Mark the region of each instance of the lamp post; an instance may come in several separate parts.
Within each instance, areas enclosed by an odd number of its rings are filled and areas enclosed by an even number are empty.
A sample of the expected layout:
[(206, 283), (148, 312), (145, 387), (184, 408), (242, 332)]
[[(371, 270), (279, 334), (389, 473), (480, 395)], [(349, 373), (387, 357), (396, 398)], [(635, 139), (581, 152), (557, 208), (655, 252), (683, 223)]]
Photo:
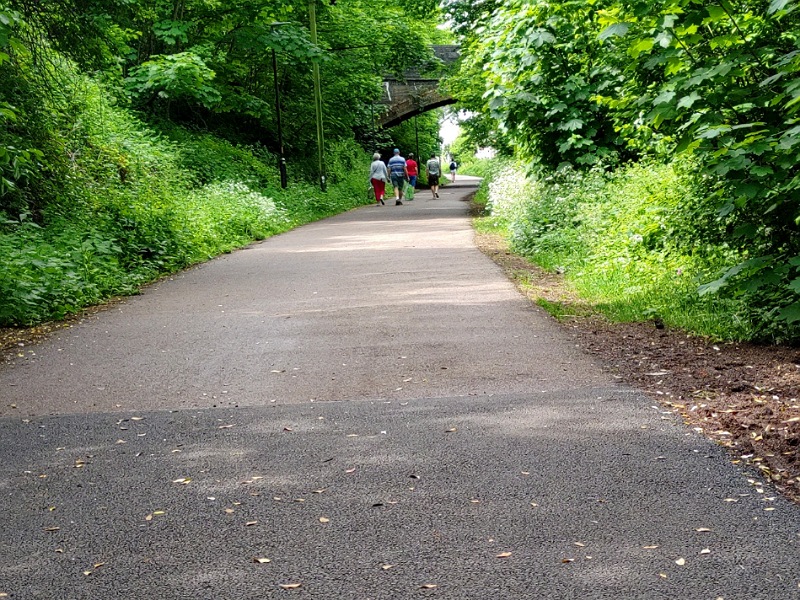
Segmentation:
[[(326, 172), (324, 154), (324, 134), (322, 118), (322, 112), (323, 108), (322, 103), (319, 61), (314, 59), (313, 64), (314, 94), (315, 98), (316, 126), (317, 133), (320, 186), (323, 192), (327, 191)], [(309, 0), (308, 4), (310, 23), (310, 33), (312, 42), (316, 47), (317, 43), (316, 12), (316, 0)]]
[[(281, 189), (287, 189), (287, 171), (286, 162), (284, 154), (280, 101), (276, 50), (273, 45), (272, 52), (272, 61), (274, 85), (274, 90), (278, 138), (279, 154), (278, 169), (279, 167)], [(270, 29), (274, 32), (275, 28), (281, 26), (289, 24), (288, 22), (274, 22), (270, 24)]]

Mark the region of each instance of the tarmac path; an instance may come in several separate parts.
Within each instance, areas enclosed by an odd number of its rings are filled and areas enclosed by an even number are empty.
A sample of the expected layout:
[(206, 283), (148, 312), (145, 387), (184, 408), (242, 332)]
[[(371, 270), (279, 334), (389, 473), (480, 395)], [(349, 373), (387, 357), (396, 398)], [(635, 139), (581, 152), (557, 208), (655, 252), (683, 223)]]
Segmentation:
[(378, 600), (412, 598), (762, 600), (800, 599), (800, 509), (782, 499), (754, 473), (733, 465), (726, 454), (639, 393), (618, 384), (578, 348), (558, 325), (516, 291), (497, 266), (475, 248), (464, 199), (477, 182), (462, 176), (435, 201), (423, 190), (403, 206), (366, 207), (278, 236), (181, 273), (28, 349), (0, 373), (0, 597), (23, 599), (225, 599), (298, 598)]

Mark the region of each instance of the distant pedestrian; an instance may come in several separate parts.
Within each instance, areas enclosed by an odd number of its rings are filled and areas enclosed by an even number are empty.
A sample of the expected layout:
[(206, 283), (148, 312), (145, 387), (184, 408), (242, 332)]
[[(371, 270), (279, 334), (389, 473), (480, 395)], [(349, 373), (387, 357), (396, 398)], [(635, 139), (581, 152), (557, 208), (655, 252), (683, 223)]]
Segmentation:
[(431, 153), (430, 159), (427, 162), (426, 166), (427, 180), (431, 190), (434, 199), (438, 199), (439, 181), (441, 174), (441, 166), (440, 162), (434, 153)]
[(456, 171), (458, 167), (458, 166), (455, 160), (452, 160), (449, 166), (450, 167), (451, 181), (451, 182), (455, 183)]
[(388, 160), (388, 168), (395, 196), (396, 205), (402, 205), (403, 189), (403, 184), (408, 180), (408, 175), (406, 161), (400, 154), (400, 150), (395, 148), (393, 152), (393, 157)]
[(370, 172), (369, 179), (374, 191), (376, 201), (376, 205), (384, 205), (385, 189), (386, 182), (389, 178), (388, 171), (386, 166), (381, 159), (381, 154), (376, 152), (373, 156), (373, 160), (370, 167)]
[(406, 162), (408, 177), (408, 181), (411, 188), (415, 188), (418, 176), (418, 163), (414, 159), (414, 154), (409, 152), (409, 156)]

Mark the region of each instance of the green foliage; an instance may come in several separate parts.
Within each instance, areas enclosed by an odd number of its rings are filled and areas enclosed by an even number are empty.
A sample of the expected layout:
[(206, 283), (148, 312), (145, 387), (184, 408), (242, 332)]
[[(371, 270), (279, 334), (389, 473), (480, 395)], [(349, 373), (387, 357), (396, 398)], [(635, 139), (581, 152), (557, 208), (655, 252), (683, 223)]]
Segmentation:
[[(755, 303), (753, 296), (722, 297), (698, 294), (697, 285), (723, 264), (743, 259), (743, 251), (730, 248), (724, 241), (727, 223), (713, 221), (716, 208), (693, 161), (678, 161), (666, 165), (651, 161), (630, 165), (615, 172), (565, 170), (547, 177), (527, 176), (519, 164), (507, 163), (484, 182), (482, 193), (486, 196), (494, 224), (506, 231), (514, 249), (547, 269), (562, 272), (581, 295), (612, 318), (622, 320), (644, 320), (657, 313), (670, 325), (718, 338), (784, 341), (799, 338), (800, 328), (781, 325), (777, 311), (764, 311), (765, 299)], [(697, 231), (704, 231), (704, 240), (697, 240)]]
[[(0, 310), (0, 325), (29, 324), (60, 317), (113, 295), (135, 293), (138, 286), (159, 276), (303, 223), (365, 203), (363, 181), (367, 160), (354, 144), (331, 144), (332, 185), (327, 196), (308, 183), (295, 183), (286, 191), (279, 189), (275, 157), (258, 146), (236, 146), (217, 137), (162, 122), (162, 134), (111, 102), (105, 88), (70, 71), (69, 63), (61, 62), (62, 95), (36, 94), (35, 82), (20, 89), (40, 101), (32, 106), (25, 104), (27, 129), (13, 132), (21, 141), (41, 127), (48, 133), (39, 142), (45, 175), (35, 175), (50, 185), (37, 185), (37, 202), (15, 211), (21, 205), (3, 202), (0, 216)], [(59, 166), (58, 155), (66, 155), (66, 163)], [(31, 191), (17, 187), (18, 193)]]
[(594, 101), (595, 95), (622, 82), (619, 69), (603, 60), (605, 52), (591, 24), (595, 19), (596, 9), (592, 3), (573, 2), (565, 3), (529, 2), (513, 0), (498, 7), (471, 43), (462, 68), (472, 82), (480, 76), (484, 89), (481, 98), (484, 110), (500, 123), (519, 153), (550, 168), (555, 168), (564, 162), (590, 166), (626, 154), (625, 143), (614, 130), (606, 108)]
[[(765, 336), (781, 337), (788, 324), (800, 322), (800, 267), (800, 207), (797, 192), (800, 181), (800, 127), (796, 116), (800, 106), (800, 54), (798, 50), (800, 14), (794, 1), (699, 2), (692, 0), (624, 1), (604, 0), (560, 3), (511, 1), (498, 6), (449, 0), (452, 13), (473, 16), (458, 22), (466, 52), (460, 77), (448, 85), (466, 98), (470, 109), (483, 112), (475, 131), (511, 145), (516, 155), (543, 168), (543, 177), (567, 164), (587, 171), (599, 165), (613, 170), (629, 160), (658, 155), (663, 161), (687, 155), (703, 177), (700, 189), (706, 223), (697, 220), (691, 243), (731, 248), (731, 253), (698, 283), (701, 294), (714, 294), (739, 304), (751, 303), (765, 329)], [(682, 209), (691, 218), (697, 204), (694, 200)], [(495, 124), (479, 123), (489, 113)]]
[(310, 62), (321, 63), (325, 133), (329, 140), (352, 138), (353, 129), (367, 130), (371, 124), (370, 105), (381, 97), (381, 79), (386, 72), (400, 73), (431, 58), (430, 43), (442, 35), (430, 22), (436, 15), (436, 4), (430, 0), (388, 3), (382, 0), (363, 0), (317, 4), (318, 44), (310, 41), (307, 0), (236, 0), (232, 3), (191, 0), (146, 3), (139, 0), (56, 0), (45, 3), (9, 0), (29, 21), (28, 46), (40, 48), (44, 42), (76, 61), (81, 68), (102, 71), (104, 78), (118, 87), (124, 82), (140, 109), (180, 121), (231, 131), (240, 138), (262, 141), (277, 151), (272, 52), (276, 53), (278, 88), (284, 120), (286, 153), (302, 156), (314, 142), (314, 102)]
[(212, 85), (215, 74), (206, 64), (201, 57), (191, 52), (182, 52), (177, 54), (152, 56), (149, 60), (132, 69), (126, 81), (129, 89), (140, 103), (147, 104), (158, 98), (191, 102), (199, 104), (210, 109), (221, 99), (221, 95)]

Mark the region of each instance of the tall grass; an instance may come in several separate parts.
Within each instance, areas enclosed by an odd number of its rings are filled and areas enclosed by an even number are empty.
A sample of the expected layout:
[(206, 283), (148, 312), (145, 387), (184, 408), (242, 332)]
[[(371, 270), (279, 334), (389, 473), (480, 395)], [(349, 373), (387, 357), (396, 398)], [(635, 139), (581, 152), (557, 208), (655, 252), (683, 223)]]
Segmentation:
[(696, 178), (691, 163), (635, 163), (610, 173), (598, 170), (583, 174), (567, 170), (545, 178), (527, 175), (523, 165), (505, 161), (485, 180), (478, 197), (486, 202), (490, 217), (482, 227), (493, 227), (507, 236), (513, 249), (547, 270), (563, 272), (566, 284), (599, 311), (616, 321), (640, 321), (658, 316), (667, 324), (710, 337), (729, 340), (762, 339), (764, 333), (742, 299), (698, 295), (697, 287), (730, 258), (730, 249), (718, 242), (713, 230), (714, 209), (708, 205), (702, 181)]

